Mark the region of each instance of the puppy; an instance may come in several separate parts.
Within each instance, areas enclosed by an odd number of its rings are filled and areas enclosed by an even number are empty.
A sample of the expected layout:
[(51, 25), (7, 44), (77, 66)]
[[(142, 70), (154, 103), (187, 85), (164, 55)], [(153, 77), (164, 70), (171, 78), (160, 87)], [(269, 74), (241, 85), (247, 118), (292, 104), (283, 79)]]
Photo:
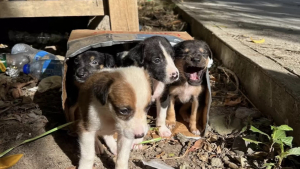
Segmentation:
[[(212, 53), (208, 45), (204, 41), (196, 40), (189, 40), (178, 43), (174, 46), (175, 54), (175, 64), (178, 69), (180, 73), (180, 80), (170, 85), (169, 89), (170, 99), (170, 104), (167, 113), (167, 121), (168, 127), (172, 129), (175, 125), (176, 122), (174, 105), (176, 100), (177, 101), (183, 104), (180, 109), (179, 113), (185, 121), (189, 123), (189, 128), (192, 133), (196, 135), (200, 135), (205, 129), (206, 125), (208, 108), (209, 94), (207, 86), (206, 75), (207, 68), (208, 68), (212, 59)], [(199, 131), (197, 127), (197, 123), (201, 117), (202, 121), (202, 124), (200, 124), (201, 131)], [(191, 110), (190, 116), (186, 111)]]
[(89, 76), (90, 76), (96, 71), (106, 67), (107, 68), (114, 67), (115, 65), (114, 59), (113, 56), (105, 53), (100, 53), (96, 51), (88, 51), (79, 55), (74, 58), (71, 58), (68, 65), (69, 67), (67, 71), (66, 82), (66, 89), (68, 97), (67, 100), (68, 105), (69, 109), (66, 110), (65, 113), (67, 120), (67, 121), (72, 122), (70, 121), (75, 121), (76, 117), (76, 110), (77, 106), (76, 102), (77, 102), (78, 93), (79, 89)]
[(167, 128), (165, 123), (168, 100), (168, 95), (162, 95), (167, 84), (171, 84), (179, 79), (179, 74), (178, 70), (174, 64), (174, 51), (171, 45), (167, 39), (163, 37), (159, 36), (153, 36), (146, 39), (138, 44), (128, 52), (126, 52), (119, 54), (120, 58), (116, 58), (117, 63), (118, 66), (122, 66), (124, 67), (134, 65), (140, 67), (142, 67), (148, 71), (152, 79), (152, 85), (153, 90), (152, 97), (152, 101), (156, 100), (157, 114), (156, 126), (160, 127), (159, 128), (159, 135), (163, 137), (168, 137), (172, 135), (171, 131)]
[[(81, 117), (79, 124), (79, 140), (81, 155), (79, 163), (79, 169), (92, 169), (95, 153), (95, 135), (109, 136), (111, 139), (116, 130), (118, 134), (117, 147), (113, 148), (117, 156), (115, 168), (118, 169), (127, 169), (130, 152), (134, 139), (142, 138), (148, 132), (148, 126), (146, 117), (151, 101), (151, 92), (150, 79), (148, 73), (143, 68), (133, 67), (110, 69), (104, 69), (92, 75), (83, 85), (80, 90), (78, 101), (78, 106)], [(113, 139), (112, 142), (116, 142)]]

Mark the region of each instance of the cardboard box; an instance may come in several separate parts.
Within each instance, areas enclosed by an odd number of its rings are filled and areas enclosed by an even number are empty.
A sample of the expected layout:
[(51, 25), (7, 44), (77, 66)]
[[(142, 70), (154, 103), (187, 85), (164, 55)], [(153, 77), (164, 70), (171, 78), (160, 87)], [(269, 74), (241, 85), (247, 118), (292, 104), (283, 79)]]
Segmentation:
[[(180, 42), (186, 40), (194, 40), (188, 33), (184, 32), (132, 32), (110, 31), (106, 31), (84, 30), (73, 30), (69, 38), (67, 46), (68, 46), (68, 50), (66, 54), (64, 65), (64, 71), (62, 83), (62, 106), (65, 112), (68, 108), (66, 101), (67, 96), (66, 87), (66, 72), (68, 68), (67, 64), (66, 64), (70, 57), (74, 57), (88, 50), (98, 48), (103, 48), (107, 47), (114, 46), (138, 43), (148, 37), (156, 35), (162, 36), (168, 39), (172, 46)], [(188, 125), (180, 121), (178, 121), (175, 128), (174, 127), (173, 133), (175, 134), (179, 132), (189, 137), (194, 137), (198, 138), (198, 137), (189, 132), (187, 127)], [(209, 75), (207, 70), (206, 76), (209, 88), (209, 99), (208, 106), (210, 109), (211, 99), (211, 91), (209, 81)], [(206, 118), (206, 129), (208, 121), (208, 112)]]

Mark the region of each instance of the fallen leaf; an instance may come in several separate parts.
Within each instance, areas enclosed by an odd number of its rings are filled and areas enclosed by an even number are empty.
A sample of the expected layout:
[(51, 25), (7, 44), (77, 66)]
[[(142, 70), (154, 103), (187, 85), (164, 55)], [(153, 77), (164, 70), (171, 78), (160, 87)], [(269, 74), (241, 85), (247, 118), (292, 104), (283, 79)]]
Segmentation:
[(12, 167), (14, 165), (22, 158), (23, 154), (17, 154), (9, 156), (1, 158), (0, 159), (0, 169), (6, 169)]
[(208, 162), (208, 155), (204, 155), (206, 154), (202, 155), (198, 154), (198, 158), (202, 161), (204, 162)]
[(250, 38), (252, 42), (259, 44), (266, 42), (265, 41), (265, 39), (255, 40), (251, 38)]
[(160, 159), (164, 154), (165, 156), (165, 152), (164, 151), (159, 154), (157, 156), (156, 154), (156, 158)]
[(222, 151), (220, 146), (218, 146), (217, 149), (217, 154), (221, 154)]
[(209, 152), (213, 151), (212, 150), (212, 148), (210, 144), (209, 143), (205, 143), (203, 149)]
[(194, 145), (188, 150), (190, 151), (194, 151), (202, 147), (203, 146), (203, 142), (206, 141), (204, 139), (200, 139), (198, 140), (194, 143)]
[(224, 105), (231, 106), (235, 106), (241, 103), (242, 99), (240, 96), (239, 98), (238, 98), (234, 100), (229, 99), (225, 99)]
[(211, 96), (216, 96), (217, 92), (218, 91), (213, 91), (212, 93), (211, 91)]

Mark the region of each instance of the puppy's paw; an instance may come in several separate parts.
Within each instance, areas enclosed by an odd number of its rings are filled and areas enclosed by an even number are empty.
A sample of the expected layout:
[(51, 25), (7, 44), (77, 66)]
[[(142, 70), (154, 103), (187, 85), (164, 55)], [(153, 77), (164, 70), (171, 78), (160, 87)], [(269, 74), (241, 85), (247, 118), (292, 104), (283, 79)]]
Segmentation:
[(133, 142), (131, 149), (137, 150), (141, 150), (143, 146), (141, 145), (143, 144), (137, 144), (143, 141), (143, 138), (139, 138), (141, 139), (135, 139)]
[(171, 130), (175, 127), (176, 123), (176, 121), (172, 121), (166, 120), (166, 126)]
[(169, 130), (171, 129), (169, 129), (165, 126), (161, 126), (160, 128), (159, 126), (159, 135), (162, 137), (170, 137), (172, 134), (173, 133)]
[(191, 128), (191, 132), (195, 135), (200, 135), (200, 131), (199, 130), (195, 128)]

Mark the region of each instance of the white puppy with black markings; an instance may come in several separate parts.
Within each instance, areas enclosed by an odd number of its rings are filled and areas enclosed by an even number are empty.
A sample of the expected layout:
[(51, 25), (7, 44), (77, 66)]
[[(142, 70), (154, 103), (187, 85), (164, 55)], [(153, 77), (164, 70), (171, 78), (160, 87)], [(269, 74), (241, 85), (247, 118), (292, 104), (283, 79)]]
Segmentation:
[(95, 155), (95, 137), (99, 134), (105, 138), (112, 138), (113, 134), (117, 131), (118, 135), (117, 143), (116, 145), (114, 139), (106, 139), (106, 144), (111, 144), (110, 148), (117, 156), (115, 168), (118, 169), (128, 169), (128, 162), (132, 145), (135, 139), (143, 138), (147, 133), (148, 129), (147, 118), (147, 112), (151, 103), (151, 93), (150, 78), (146, 70), (132, 66), (132, 67), (109, 69), (104, 69), (96, 73), (89, 77), (79, 92), (78, 105), (81, 116), (78, 126), (79, 126), (79, 133), (80, 154), (79, 169), (92, 169)]
[[(142, 67), (148, 71), (152, 79), (152, 101), (156, 100), (157, 113), (156, 126), (159, 127), (159, 135), (163, 137), (168, 137), (172, 134), (170, 130), (166, 126), (166, 116), (169, 103), (169, 96), (167, 92), (164, 92), (167, 85), (171, 84), (175, 82), (179, 79), (179, 72), (174, 63), (174, 51), (171, 45), (167, 39), (163, 37), (159, 36), (153, 36), (146, 39), (138, 44), (128, 52), (125, 52), (116, 57), (116, 62), (117, 66), (124, 67), (134, 65), (140, 67)], [(137, 140), (134, 142), (138, 142), (142, 140)]]

